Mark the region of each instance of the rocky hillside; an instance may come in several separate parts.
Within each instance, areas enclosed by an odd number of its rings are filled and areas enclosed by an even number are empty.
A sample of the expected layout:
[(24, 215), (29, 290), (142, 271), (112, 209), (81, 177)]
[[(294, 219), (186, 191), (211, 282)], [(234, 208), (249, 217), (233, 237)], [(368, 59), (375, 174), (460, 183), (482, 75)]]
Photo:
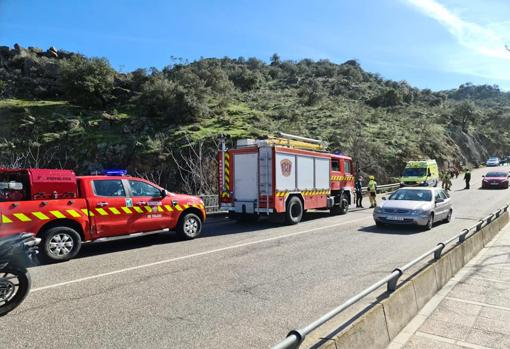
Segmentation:
[(139, 69), (130, 73), (121, 73), (114, 70), (105, 59), (91, 58), (53, 48), (46, 49), (0, 46), (0, 164), (7, 166), (55, 166), (72, 168), (81, 173), (112, 167), (128, 168), (131, 172), (148, 177), (172, 188), (196, 192), (214, 192), (215, 170), (214, 148), (220, 135), (225, 135), (230, 141), (242, 137), (260, 137), (280, 131), (324, 139), (331, 144), (331, 148), (352, 155), (359, 163), (364, 173), (376, 174), (381, 183), (399, 175), (407, 159), (434, 158), (444, 167), (453, 164), (477, 165), (491, 155), (510, 155), (510, 94), (499, 90), (497, 86), (476, 86), (465, 84), (454, 90), (437, 92), (414, 88), (404, 81), (398, 82), (384, 79), (378, 75), (364, 71), (354, 59), (339, 65), (326, 60), (283, 61), (275, 54), (268, 64), (255, 58), (221, 59), (203, 59), (191, 63), (175, 59), (165, 69)]

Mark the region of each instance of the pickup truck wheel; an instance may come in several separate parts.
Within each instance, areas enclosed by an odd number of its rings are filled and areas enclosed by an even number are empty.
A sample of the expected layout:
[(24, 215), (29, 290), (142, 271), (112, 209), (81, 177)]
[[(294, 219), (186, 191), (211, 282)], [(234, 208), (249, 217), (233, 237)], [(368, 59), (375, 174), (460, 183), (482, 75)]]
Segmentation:
[(289, 200), (287, 204), (285, 215), (286, 222), (291, 225), (298, 224), (301, 220), (303, 216), (304, 211), (303, 209), (303, 205), (301, 201), (298, 197), (294, 196), (289, 199)]
[(179, 237), (186, 240), (194, 239), (200, 235), (202, 227), (202, 222), (200, 218), (196, 214), (192, 213), (187, 213), (180, 219), (176, 230)]
[(44, 259), (49, 262), (58, 262), (70, 260), (77, 255), (81, 247), (81, 237), (77, 231), (69, 227), (54, 227), (45, 231), (42, 235), (41, 251)]

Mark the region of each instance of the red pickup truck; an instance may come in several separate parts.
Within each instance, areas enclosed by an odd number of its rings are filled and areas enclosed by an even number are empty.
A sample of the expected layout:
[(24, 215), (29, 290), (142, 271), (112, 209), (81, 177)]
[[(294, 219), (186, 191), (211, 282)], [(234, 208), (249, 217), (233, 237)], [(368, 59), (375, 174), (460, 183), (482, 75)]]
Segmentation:
[(203, 202), (199, 197), (172, 193), (144, 179), (129, 176), (115, 172), (110, 175), (86, 176), (77, 176), (70, 170), (36, 169), (0, 169), (0, 237), (20, 232), (29, 232), (43, 239), (39, 248), (44, 258), (50, 261), (62, 261), (71, 259), (77, 255), (83, 241), (103, 241), (129, 235), (134, 236), (151, 232), (169, 230), (176, 231), (178, 235), (184, 239), (192, 239), (199, 236), (206, 216)]

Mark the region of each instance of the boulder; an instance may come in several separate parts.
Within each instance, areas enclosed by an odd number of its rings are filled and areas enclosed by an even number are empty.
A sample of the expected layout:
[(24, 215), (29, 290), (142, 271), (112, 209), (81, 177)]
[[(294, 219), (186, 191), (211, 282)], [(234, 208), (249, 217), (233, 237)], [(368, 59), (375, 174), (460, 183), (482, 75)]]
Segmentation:
[(47, 51), (47, 53), (48, 53), (50, 57), (57, 58), (59, 57), (57, 50), (55, 47), (51, 46)]

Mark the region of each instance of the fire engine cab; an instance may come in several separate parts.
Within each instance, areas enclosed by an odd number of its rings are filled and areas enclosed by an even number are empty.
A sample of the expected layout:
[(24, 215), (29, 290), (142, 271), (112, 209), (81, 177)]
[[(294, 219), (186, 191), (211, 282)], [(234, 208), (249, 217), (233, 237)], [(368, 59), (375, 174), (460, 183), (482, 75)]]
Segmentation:
[(354, 181), (352, 159), (344, 155), (327, 152), (325, 143), (319, 140), (281, 133), (279, 136), (261, 140), (242, 139), (238, 141), (235, 149), (227, 149), (223, 143), (219, 155), (219, 199), (222, 209), (242, 218), (247, 218), (278, 213), (285, 214), (286, 221), (290, 224), (296, 224), (300, 222), (305, 211), (309, 209), (329, 209), (332, 214), (346, 214), (353, 197)]
[(77, 176), (70, 170), (38, 169), (0, 169), (0, 237), (22, 232), (28, 232), (42, 238), (40, 249), (44, 258), (51, 261), (65, 261), (77, 255), (83, 241), (100, 241), (169, 230), (175, 230), (179, 236), (185, 239), (192, 239), (200, 235), (203, 222), (206, 217), (204, 205), (200, 198), (192, 196), (172, 193), (144, 179), (128, 176), (125, 172), (113, 171), (101, 175), (89, 176)]

